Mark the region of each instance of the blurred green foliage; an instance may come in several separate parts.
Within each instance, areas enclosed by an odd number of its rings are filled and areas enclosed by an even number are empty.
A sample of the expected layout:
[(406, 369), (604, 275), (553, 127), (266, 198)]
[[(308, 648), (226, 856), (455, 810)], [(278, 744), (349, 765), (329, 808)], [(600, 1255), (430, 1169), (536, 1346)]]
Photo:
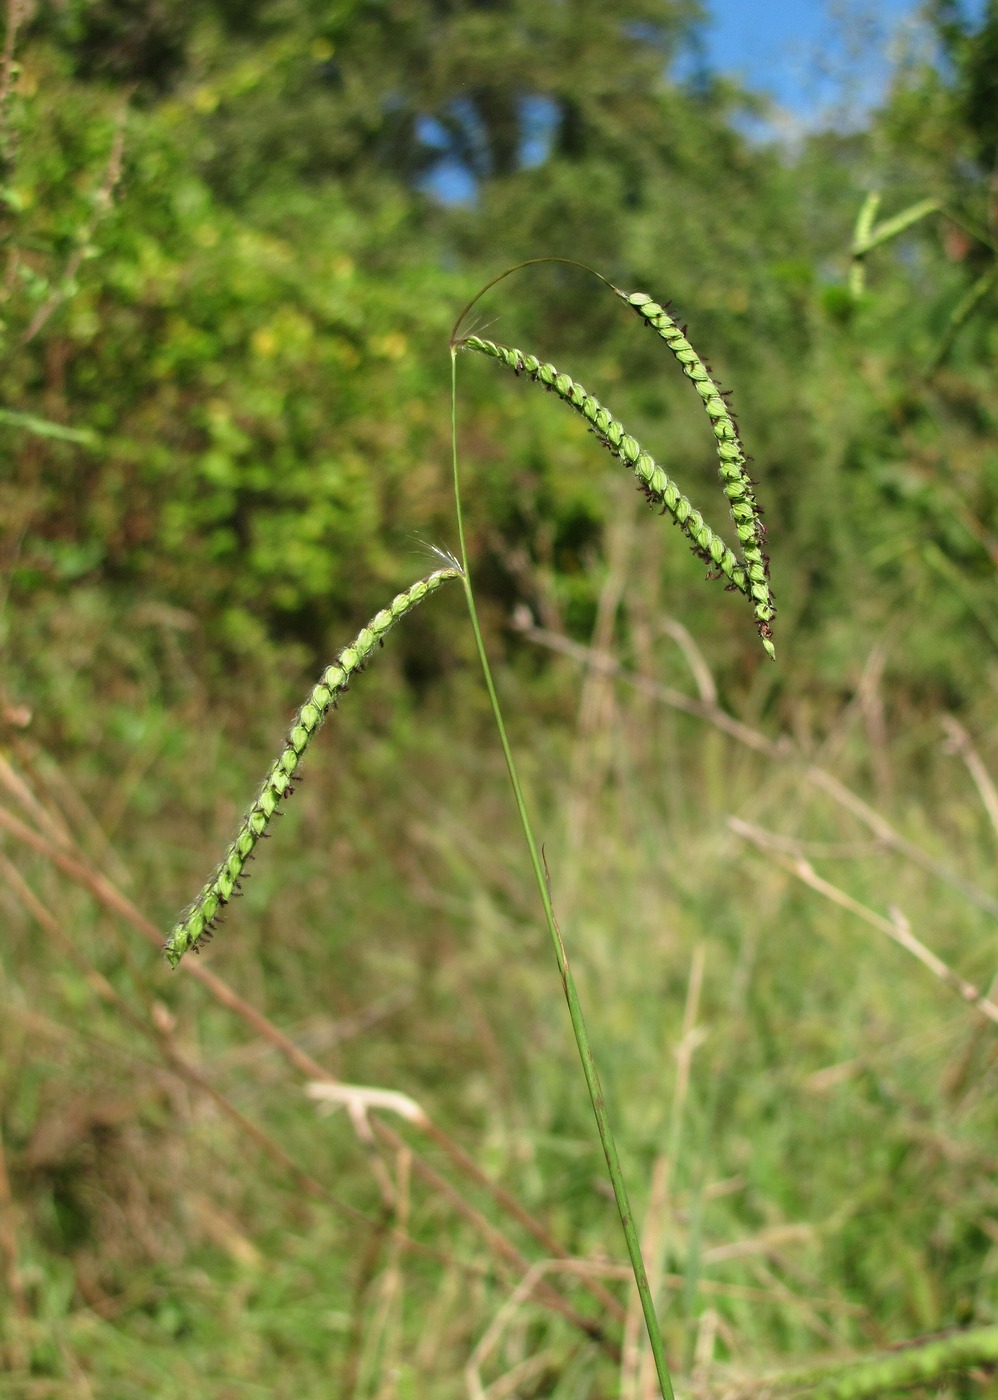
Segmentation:
[[(946, 644), (955, 616), (986, 617), (994, 608), (988, 520), (996, 487), (986, 361), (993, 348), (993, 297), (966, 328), (931, 383), (921, 375), (952, 309), (990, 252), (978, 46), (949, 17), (950, 68), (902, 68), (891, 103), (863, 136), (815, 135), (792, 156), (737, 134), (748, 101), (714, 79), (675, 83), (668, 67), (690, 35), (694, 12), (635, 4), (629, 20), (600, 6), (432, 6), (416, 23), (405, 5), (302, 6), (292, 20), (278, 5), (134, 8), (110, 2), (45, 14), (23, 40), (7, 121), (6, 410), (55, 424), (47, 437), (1, 424), (12, 450), (3, 503), (13, 613), (28, 616), (30, 598), (87, 584), (156, 600), (196, 618), (211, 653), (249, 656), (263, 637), (303, 640), (316, 651), (411, 571), (399, 566), (410, 535), (447, 536), (446, 335), (455, 311), (482, 280), (521, 257), (567, 254), (678, 305), (736, 393), (778, 546), (782, 629), (803, 627), (816, 663), (855, 661), (856, 605), (905, 603), (911, 680), (957, 703), (969, 683)], [(607, 508), (599, 468), (577, 426), (495, 384), (477, 368), (462, 371), (477, 557), (502, 606), (545, 585), (575, 631), (591, 623), (594, 593), (579, 577), (602, 538)], [(569, 271), (536, 270), (504, 284), (495, 301), (499, 336), (551, 356), (607, 398), (682, 472), (710, 477), (694, 410), (652, 346)], [(877, 255), (869, 294), (857, 306), (843, 293), (847, 227), (870, 182), (899, 196), (938, 192), (959, 222), (938, 218)], [(669, 550), (661, 561), (699, 635), (713, 627), (690, 562)], [(96, 212), (122, 106), (127, 109), (123, 169), (110, 209)], [(722, 667), (752, 643), (726, 630)], [(87, 453), (56, 438), (55, 427), (86, 434)], [(24, 343), (40, 306), (58, 304)]]

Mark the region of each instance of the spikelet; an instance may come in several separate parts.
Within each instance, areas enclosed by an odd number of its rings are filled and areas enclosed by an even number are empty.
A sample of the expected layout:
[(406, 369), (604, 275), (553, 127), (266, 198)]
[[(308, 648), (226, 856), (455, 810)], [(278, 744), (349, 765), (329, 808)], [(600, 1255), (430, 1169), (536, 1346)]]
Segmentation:
[(210, 939), (219, 918), (231, 898), (238, 894), (240, 880), (248, 877), (244, 869), (258, 841), (268, 834), (267, 827), (284, 799), (290, 796), (301, 776), (300, 765), (306, 751), (338, 697), (346, 691), (351, 677), (362, 669), (391, 629), (426, 597), (448, 581), (461, 576), (461, 570), (452, 559), (453, 567), (438, 569), (398, 595), (386, 609), (381, 610), (325, 670), (294, 719), (281, 754), (276, 759), (222, 859), (194, 901), (184, 910), (171, 930), (163, 951), (174, 969), (186, 951), (197, 950)]
[(770, 583), (769, 559), (765, 549), (766, 534), (736, 423), (723, 393), (686, 337), (685, 328), (678, 326), (666, 309), (643, 293), (629, 293), (613, 288), (617, 295), (662, 338), (699, 394), (714, 434), (722, 484), (742, 550), (742, 563), (748, 582), (747, 593), (753, 605), (757, 627), (767, 653), (775, 657), (771, 625), (776, 609)]
[[(745, 459), (727, 406), (715, 391), (704, 402), (715, 428), (724, 487), (744, 557), (737, 556), (649, 453), (597, 399), (569, 375), (523, 351), (472, 335), (461, 340), (459, 345), (494, 359), (518, 375), (523, 374), (545, 387), (584, 417), (598, 439), (633, 472), (646, 498), (672, 516), (690, 542), (693, 551), (714, 575), (726, 577), (730, 586), (745, 594), (753, 603), (760, 634), (768, 654), (774, 655), (770, 623), (775, 610), (768, 584), (768, 562), (758, 546), (764, 532), (745, 467)], [(688, 343), (680, 336), (679, 353), (684, 354)], [(715, 399), (724, 412), (717, 415)], [(695, 360), (695, 370), (702, 369), (700, 360)], [(690, 375), (699, 386), (698, 374)]]

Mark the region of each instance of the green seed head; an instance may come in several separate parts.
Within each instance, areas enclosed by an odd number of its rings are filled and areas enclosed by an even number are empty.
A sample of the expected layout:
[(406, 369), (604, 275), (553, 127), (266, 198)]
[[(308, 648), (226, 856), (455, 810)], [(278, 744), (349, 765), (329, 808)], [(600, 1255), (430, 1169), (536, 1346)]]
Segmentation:
[[(710, 563), (740, 591), (749, 592), (744, 567), (731, 550), (707, 524), (658, 463), (590, 393), (569, 376), (519, 350), (476, 337), (463, 341), (464, 346), (492, 358), (518, 373), (527, 373), (530, 378), (547, 386), (564, 402), (581, 414), (593, 427), (600, 440), (633, 471), (651, 504), (661, 505), (680, 524), (696, 553)], [(717, 390), (710, 385), (709, 394), (716, 397)]]
[[(759, 543), (764, 537), (752, 483), (747, 470), (747, 461), (735, 423), (721, 391), (679, 327), (665, 309), (643, 293), (626, 293), (617, 289), (617, 295), (660, 335), (695, 386), (704, 404), (717, 444), (717, 451), (724, 488), (753, 579), (750, 595), (755, 603), (756, 624), (768, 655), (774, 655), (768, 623), (776, 612), (769, 581), (768, 560)], [(743, 532), (741, 525), (747, 521), (753, 525), (751, 532)], [(765, 588), (765, 599), (757, 591), (760, 586)], [(747, 547), (750, 539), (754, 542), (752, 548)]]
[(341, 654), (338, 664), (327, 667), (293, 722), (285, 744), (216, 870), (191, 905), (183, 912), (171, 930), (164, 951), (170, 966), (175, 968), (186, 951), (198, 949), (211, 932), (215, 920), (232, 897), (246, 863), (283, 798), (293, 789), (292, 779), (304, 754), (338, 695), (345, 690), (351, 674), (375, 652), (382, 637), (418, 603), (448, 581), (462, 575), (456, 563), (451, 567), (439, 569), (397, 596), (388, 610), (382, 610)]

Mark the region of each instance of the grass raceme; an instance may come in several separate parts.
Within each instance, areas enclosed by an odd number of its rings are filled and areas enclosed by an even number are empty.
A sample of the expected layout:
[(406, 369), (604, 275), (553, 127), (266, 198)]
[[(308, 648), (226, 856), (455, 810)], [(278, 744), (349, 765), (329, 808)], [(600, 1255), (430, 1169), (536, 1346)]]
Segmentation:
[(570, 376), (530, 353), (473, 335), (457, 332), (477, 296), (460, 319), (451, 339), (452, 379), (452, 444), (455, 514), (460, 545), (459, 558), (441, 556), (445, 566), (416, 582), (376, 616), (324, 672), (296, 716), (283, 747), (223, 857), (202, 890), (174, 924), (165, 946), (166, 957), (174, 968), (186, 952), (200, 948), (238, 887), (247, 862), (282, 801), (292, 792), (306, 750), (352, 676), (365, 665), (389, 631), (425, 598), (452, 579), (461, 578), (476, 644), (545, 921), (552, 943), (641, 1306), (662, 1398), (672, 1400), (673, 1390), (654, 1302), (600, 1082), (564, 940), (555, 916), (548, 872), (533, 830), (506, 730), (479, 623), (465, 540), (458, 462), (456, 365), (458, 349), (474, 350), (545, 387), (580, 414), (601, 443), (632, 471), (647, 499), (673, 518), (708, 571), (751, 600), (764, 649), (773, 658), (772, 622), (775, 612), (764, 545), (765, 533), (737, 427), (721, 390), (668, 311), (645, 294), (627, 294), (599, 278), (661, 337), (697, 390), (713, 430), (723, 487), (741, 551), (737, 555), (648, 452), (595, 397)]
[(339, 696), (347, 690), (351, 676), (362, 670), (390, 631), (419, 603), (449, 581), (460, 576), (459, 567), (447, 567), (435, 571), (395, 597), (389, 607), (380, 611), (326, 669), (299, 710), (291, 726), (283, 750), (272, 765), (258, 793), (222, 859), (194, 901), (181, 914), (168, 935), (164, 950), (171, 967), (176, 967), (186, 951), (198, 951), (212, 933), (218, 919), (233, 896), (239, 893), (239, 883), (247, 862), (283, 799), (291, 794), (301, 761), (331, 708), (335, 708)]

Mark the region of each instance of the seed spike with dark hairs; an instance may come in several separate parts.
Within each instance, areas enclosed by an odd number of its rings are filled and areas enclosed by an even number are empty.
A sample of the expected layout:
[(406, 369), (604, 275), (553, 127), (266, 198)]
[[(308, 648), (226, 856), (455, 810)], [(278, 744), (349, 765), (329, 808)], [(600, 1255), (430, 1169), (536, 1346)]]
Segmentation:
[(237, 894), (240, 880), (248, 877), (245, 866), (259, 840), (270, 835), (266, 828), (274, 815), (282, 815), (278, 804), (292, 794), (301, 776), (299, 764), (331, 708), (348, 689), (351, 676), (363, 668), (387, 635), (415, 606), (449, 580), (460, 577), (462, 571), (450, 555), (450, 564), (419, 580), (376, 615), (321, 676), (293, 721), (281, 754), (276, 759), (222, 859), (194, 901), (181, 914), (171, 930), (163, 951), (174, 969), (186, 951), (198, 951), (210, 939), (228, 901)]
[(669, 513), (690, 541), (694, 553), (713, 569), (718, 569), (735, 588), (749, 596), (749, 581), (743, 564), (729, 547), (709, 526), (664, 470), (605, 408), (579, 383), (550, 364), (543, 364), (533, 355), (471, 335), (463, 343), (464, 347), (495, 359), (518, 375), (525, 374), (533, 381), (543, 385), (584, 417), (597, 439), (632, 471), (650, 504), (662, 506), (663, 513)]
[[(462, 311), (452, 331), (451, 349), (466, 348), (488, 355), (518, 374), (524, 373), (556, 394), (585, 416), (596, 436), (635, 473), (645, 494), (662, 505), (680, 525), (697, 555), (728, 578), (730, 586), (744, 593), (752, 603), (757, 629), (768, 656), (775, 658), (771, 627), (776, 611), (765, 544), (766, 531), (747, 464), (751, 460), (744, 451), (735, 418), (727, 402), (730, 391), (722, 391), (712, 377), (712, 372), (687, 340), (687, 328), (669, 315), (670, 302), (663, 306), (642, 292), (628, 293), (585, 264), (558, 256), (528, 260), (504, 272), (484, 286)], [(666, 474), (593, 396), (569, 377), (534, 356), (465, 331), (470, 313), (485, 293), (514, 272), (541, 263), (559, 263), (591, 273), (661, 336), (700, 395), (714, 435), (722, 485), (742, 551), (737, 558)]]
[[(610, 412), (577, 381), (529, 353), (472, 335), (460, 342), (462, 347), (491, 357), (518, 375), (524, 374), (549, 390), (584, 417), (597, 438), (633, 472), (648, 501), (672, 516), (690, 542), (693, 551), (712, 571), (717, 571), (753, 603), (758, 628), (767, 654), (774, 656), (770, 622), (774, 612), (768, 587), (768, 567), (757, 562), (764, 531), (744, 466), (745, 458), (735, 433), (735, 443), (717, 436), (723, 484), (744, 558), (738, 558), (666, 472)], [(714, 424), (718, 422), (715, 405), (721, 404), (726, 428), (734, 432), (730, 414), (715, 394), (705, 404)]]
[(768, 652), (774, 654), (771, 641), (771, 623), (776, 611), (770, 583), (769, 560), (764, 547), (765, 531), (747, 467), (748, 462), (735, 421), (727, 402), (730, 392), (721, 390), (686, 337), (686, 326), (679, 327), (665, 309), (643, 293), (628, 293), (614, 287), (615, 293), (660, 335), (700, 394), (714, 434), (723, 488), (743, 549), (745, 567), (759, 631)]

